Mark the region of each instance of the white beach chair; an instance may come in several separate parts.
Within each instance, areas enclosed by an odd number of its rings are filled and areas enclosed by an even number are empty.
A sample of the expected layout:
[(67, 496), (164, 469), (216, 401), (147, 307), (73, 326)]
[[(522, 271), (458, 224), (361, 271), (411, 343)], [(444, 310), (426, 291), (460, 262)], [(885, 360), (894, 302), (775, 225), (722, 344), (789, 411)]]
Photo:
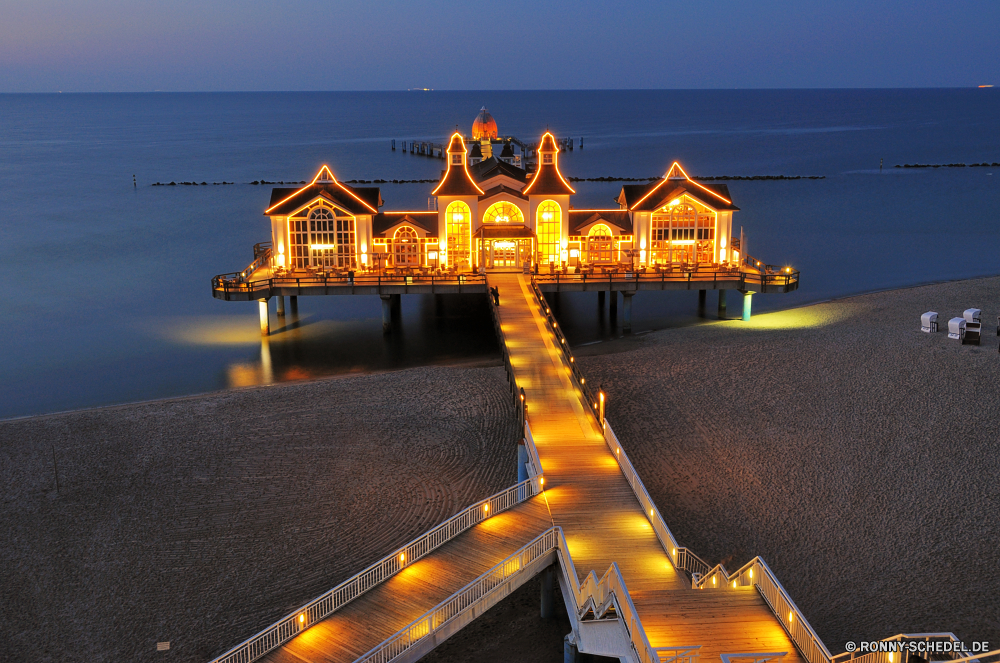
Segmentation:
[(938, 312), (928, 311), (921, 315), (921, 331), (927, 333), (936, 333), (938, 330)]

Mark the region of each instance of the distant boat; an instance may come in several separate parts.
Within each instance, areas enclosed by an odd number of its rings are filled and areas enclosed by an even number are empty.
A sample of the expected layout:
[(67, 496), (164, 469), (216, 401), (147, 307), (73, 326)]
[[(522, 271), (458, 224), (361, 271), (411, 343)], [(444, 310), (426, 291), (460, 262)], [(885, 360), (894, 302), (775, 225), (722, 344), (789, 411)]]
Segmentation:
[(977, 87), (982, 88), (991, 88), (995, 86), (991, 85), (980, 85)]

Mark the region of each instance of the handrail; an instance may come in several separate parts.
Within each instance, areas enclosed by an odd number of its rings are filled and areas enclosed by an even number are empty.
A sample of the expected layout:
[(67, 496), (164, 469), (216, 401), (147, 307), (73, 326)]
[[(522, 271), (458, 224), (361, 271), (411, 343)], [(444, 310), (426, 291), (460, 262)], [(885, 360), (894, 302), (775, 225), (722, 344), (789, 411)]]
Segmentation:
[(637, 290), (640, 283), (680, 283), (695, 284), (740, 281), (740, 289), (745, 289), (747, 284), (757, 284), (763, 287), (772, 286), (789, 286), (800, 283), (800, 271), (792, 268), (764, 264), (751, 257), (746, 257), (731, 268), (701, 269), (696, 267), (677, 270), (643, 271), (642, 269), (628, 269), (601, 274), (543, 274), (533, 275), (532, 280), (541, 283), (554, 283), (558, 285), (570, 283), (606, 283), (610, 286), (633, 284)]
[(248, 277), (252, 275), (255, 271), (265, 265), (270, 263), (272, 250), (269, 243), (258, 243), (254, 248), (254, 260), (246, 269), (239, 273), (237, 278), (238, 282), (245, 282)]
[(487, 293), (491, 317), (501, 350), (512, 397), (522, 425), (526, 425), (526, 418), (527, 404), (521, 393), (511, 361), (505, 334), (503, 330), (497, 305), (491, 295)]
[(540, 493), (542, 483), (536, 478), (530, 478), (488, 498), (477, 502), (313, 600), (216, 658), (210, 663), (250, 663), (289, 640), (305, 629), (326, 617), (411, 564), (475, 525)]
[(809, 663), (831, 663), (834, 658), (811, 626), (806, 618), (763, 559), (757, 556), (731, 575), (727, 573), (724, 566), (719, 564), (692, 584), (699, 589), (717, 589), (721, 590), (746, 586), (754, 586), (762, 596), (800, 651)]
[[(954, 643), (962, 642), (952, 632), (938, 632), (936, 633), (917, 633), (907, 634), (903, 633), (879, 640), (878, 642), (887, 644), (880, 646), (878, 651), (858, 652), (846, 652), (830, 657), (833, 662), (848, 661), (853, 661), (857, 663), (891, 663), (887, 654), (899, 652), (907, 652), (920, 654), (922, 658), (930, 659), (930, 654), (941, 653), (950, 656), (949, 663), (957, 663), (961, 661), (982, 661), (987, 658), (1000, 658), (1000, 650), (976, 653), (970, 656), (959, 656), (966, 652), (958, 651), (947, 652), (925, 651), (920, 651), (919, 645), (910, 644), (903, 641), (921, 641), (929, 643), (933, 640)], [(888, 643), (900, 643), (893, 646)]]
[(474, 274), (463, 274), (393, 275), (379, 274), (331, 275), (325, 272), (300, 275), (289, 273), (251, 281), (245, 279), (252, 274), (250, 265), (244, 272), (220, 274), (212, 277), (212, 290), (227, 293), (245, 293), (252, 294), (257, 291), (268, 290), (278, 287), (326, 286), (335, 285), (370, 286), (397, 285), (448, 285), (485, 284), (487, 277)]
[(549, 331), (554, 334), (557, 340), (575, 381), (586, 399), (591, 412), (598, 421), (600, 420), (598, 400), (592, 389), (587, 384), (586, 379), (576, 362), (570, 348), (569, 343), (551, 311), (551, 307), (547, 303), (542, 292), (536, 282), (536, 277), (532, 276), (530, 281), (532, 294), (541, 314), (545, 319)]
[(712, 567), (688, 548), (680, 546), (661, 515), (608, 421), (604, 421), (604, 438), (611, 452), (617, 461), (622, 472), (651, 523), (659, 541), (675, 567), (693, 574), (704, 574)]
[[(562, 528), (554, 526), (474, 580), (358, 659), (357, 663), (387, 663), (427, 638), (452, 625), (462, 626), (509, 594), (506, 583), (539, 559), (552, 552), (556, 553), (573, 589), (578, 614), (584, 614), (595, 606), (614, 604), (616, 614), (628, 632), (632, 649), (641, 663), (661, 663), (659, 653), (650, 644), (617, 564), (613, 563), (599, 581), (592, 570), (581, 585), (578, 580)], [(683, 647), (684, 650), (697, 650), (697, 647)]]

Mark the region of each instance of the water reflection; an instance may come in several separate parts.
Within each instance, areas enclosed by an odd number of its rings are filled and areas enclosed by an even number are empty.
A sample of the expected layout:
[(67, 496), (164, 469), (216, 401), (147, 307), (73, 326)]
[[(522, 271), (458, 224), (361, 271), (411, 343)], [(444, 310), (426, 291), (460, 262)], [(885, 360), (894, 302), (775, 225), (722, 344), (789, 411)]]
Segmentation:
[[(499, 350), (484, 295), (403, 295), (391, 310), (392, 330), (387, 335), (382, 332), (381, 315), (370, 315), (381, 308), (379, 297), (364, 297), (365, 302), (345, 302), (346, 297), (306, 297), (287, 307), (285, 317), (276, 316), (271, 303), (271, 336), (260, 338), (256, 319), (249, 316), (233, 316), (232, 322), (239, 330), (226, 330), (220, 336), (242, 340), (252, 331), (260, 351), (228, 364), (225, 369), (226, 383), (230, 388), (308, 379), (333, 375), (405, 368), (414, 366), (499, 360)], [(359, 308), (354, 319), (344, 319), (344, 307)], [(207, 334), (201, 341), (211, 343), (215, 337)], [(202, 323), (200, 329), (214, 329), (213, 325)], [(183, 338), (196, 336), (190, 331)]]

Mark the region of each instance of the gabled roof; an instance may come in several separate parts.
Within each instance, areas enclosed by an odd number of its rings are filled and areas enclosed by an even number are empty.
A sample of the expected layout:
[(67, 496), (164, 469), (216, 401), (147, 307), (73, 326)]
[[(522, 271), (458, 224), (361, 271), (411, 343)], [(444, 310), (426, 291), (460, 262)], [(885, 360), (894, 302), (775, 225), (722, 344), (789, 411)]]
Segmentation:
[(469, 170), (471, 175), (475, 178), (477, 182), (483, 182), (499, 175), (504, 175), (512, 179), (522, 182), (526, 182), (526, 171), (518, 167), (499, 160), (497, 157), (492, 157), (470, 167)]
[(525, 200), (529, 198), (519, 191), (501, 184), (487, 190), (483, 195), (479, 196), (479, 200), (483, 201), (501, 194), (505, 194), (511, 197), (518, 198)]
[(514, 153), (511, 147), (511, 143), (506, 141), (500, 155), (500, 158), (514, 158)]
[(733, 204), (726, 184), (702, 184), (691, 179), (676, 161), (663, 178), (645, 185), (624, 185), (617, 201), (632, 211), (646, 211), (658, 209), (684, 193), (716, 210), (729, 210), (736, 211), (740, 209)]
[[(470, 176), (467, 165), (465, 144), (461, 134), (456, 132), (452, 135), (448, 150), (449, 157), (447, 161), (447, 169), (438, 186), (432, 191), (432, 195), (439, 196), (452, 196), (481, 195), (483, 191)], [(451, 165), (453, 154), (461, 154), (461, 164)]]
[(483, 155), (480, 143), (476, 142), (473, 145), (469, 154), (470, 157), (477, 157), (481, 158)]
[(633, 230), (631, 216), (627, 210), (569, 210), (569, 235), (578, 235), (583, 234), (582, 229), (597, 223), (605, 223), (618, 229), (621, 234), (631, 234)]
[(382, 201), (379, 187), (354, 188), (337, 181), (328, 166), (324, 165), (310, 183), (298, 189), (290, 188), (273, 188), (270, 203), (264, 215), (283, 216), (289, 215), (320, 198), (338, 206), (355, 215), (377, 214)]
[[(543, 155), (539, 160), (538, 169), (534, 176), (522, 192), (527, 195), (569, 195), (576, 192), (563, 177), (560, 172), (558, 166), (559, 151), (552, 133), (546, 132), (542, 137), (538, 150), (539, 155)], [(552, 163), (546, 165), (544, 155), (552, 154)]]
[(428, 235), (436, 237), (438, 233), (438, 212), (383, 212), (373, 217), (373, 235), (382, 237), (388, 230), (405, 223), (424, 230)]

